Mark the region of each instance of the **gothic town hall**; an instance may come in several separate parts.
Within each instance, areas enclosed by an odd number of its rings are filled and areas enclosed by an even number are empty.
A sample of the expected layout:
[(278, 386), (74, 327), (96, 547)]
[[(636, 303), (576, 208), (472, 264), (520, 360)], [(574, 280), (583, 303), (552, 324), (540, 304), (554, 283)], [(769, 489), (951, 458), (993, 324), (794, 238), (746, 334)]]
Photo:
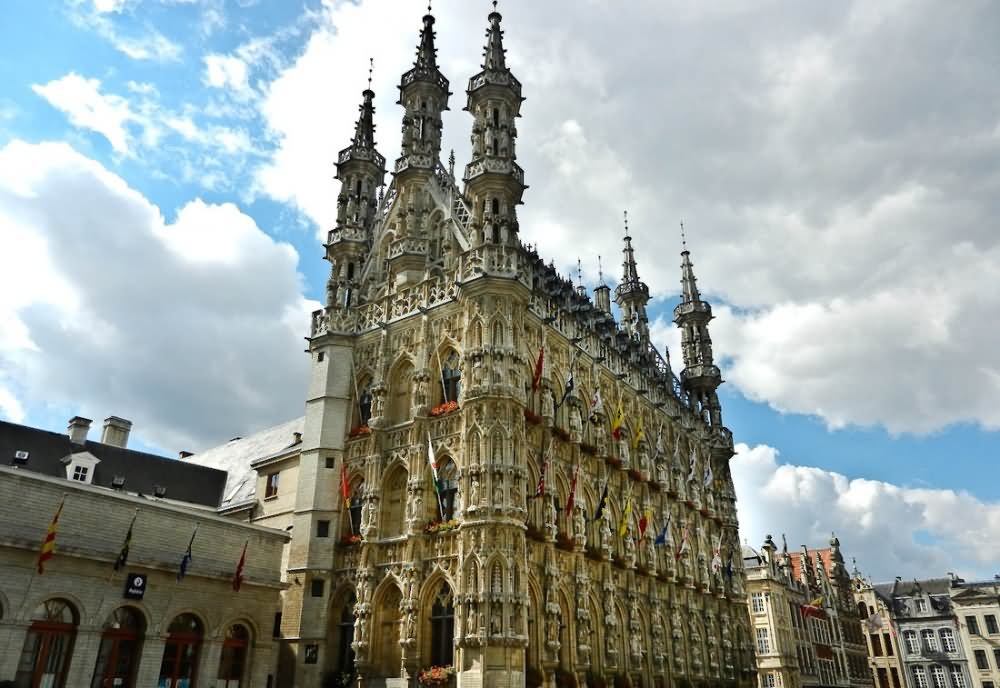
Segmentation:
[(354, 136), (337, 157), (338, 207), (324, 252), (331, 267), (325, 308), (313, 313), (308, 349), (311, 370), (304, 418), (187, 459), (230, 469), (224, 513), (290, 532), (280, 616), (279, 687), (454, 685), (460, 688), (543, 686), (756, 686), (731, 475), (732, 435), (724, 425), (716, 391), (721, 382), (709, 334), (712, 307), (700, 297), (689, 253), (680, 253), (682, 299), (673, 314), (682, 333), (683, 369), (675, 376), (668, 355), (650, 343), (646, 306), (650, 292), (637, 271), (631, 236), (624, 236), (623, 273), (614, 293), (603, 283), (592, 294), (562, 277), (521, 240), (517, 211), (527, 186), (515, 153), (523, 87), (507, 65), (499, 12), (489, 14), (482, 71), (469, 78), (465, 96), (474, 147), (460, 180), (441, 161), (442, 111), (449, 107), (449, 80), (438, 69), (433, 15), (424, 16), (415, 63), (401, 77), (402, 143), (390, 174), (374, 140), (373, 91), (364, 90)]

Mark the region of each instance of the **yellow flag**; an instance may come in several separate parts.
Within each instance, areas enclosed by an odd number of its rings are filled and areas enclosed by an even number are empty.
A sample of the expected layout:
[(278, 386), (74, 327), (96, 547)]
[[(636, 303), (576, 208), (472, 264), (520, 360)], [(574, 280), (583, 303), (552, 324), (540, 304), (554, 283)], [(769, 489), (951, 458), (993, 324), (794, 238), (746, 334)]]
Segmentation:
[(623, 400), (619, 399), (615, 417), (612, 422), (611, 430), (613, 438), (617, 441), (621, 436), (621, 428), (624, 422), (624, 411), (622, 401)]
[(628, 529), (628, 525), (631, 514), (632, 504), (631, 495), (627, 499), (619, 528), (619, 536), (624, 537)]
[(634, 450), (638, 449), (639, 443), (643, 439), (644, 433), (641, 416), (638, 422), (637, 428), (632, 440), (632, 449)]

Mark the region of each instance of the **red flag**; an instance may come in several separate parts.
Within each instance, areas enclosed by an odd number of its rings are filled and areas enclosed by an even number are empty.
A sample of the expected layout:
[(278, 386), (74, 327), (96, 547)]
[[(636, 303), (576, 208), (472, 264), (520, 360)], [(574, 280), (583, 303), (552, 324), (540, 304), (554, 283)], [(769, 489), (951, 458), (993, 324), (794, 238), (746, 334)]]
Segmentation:
[(646, 508), (643, 512), (639, 520), (639, 539), (642, 540), (648, 527), (650, 521), (651, 515), (651, 509)]
[(341, 469), (341, 492), (346, 510), (350, 508), (350, 489), (348, 479), (348, 471), (346, 461), (343, 461)]
[(245, 565), (246, 552), (248, 543), (248, 540), (245, 544), (234, 574), (232, 584), (233, 591), (239, 592), (243, 581), (243, 573)]
[(575, 494), (580, 467), (579, 462), (575, 467), (571, 483), (571, 486), (565, 509), (568, 515), (572, 516), (573, 509), (575, 502)]
[(58, 522), (65, 499), (60, 504), (48, 527), (46, 535), (40, 550), (37, 562), (37, 570), (39, 574), (44, 574), (44, 563), (53, 557), (55, 548)]
[(542, 346), (539, 351), (535, 367), (534, 375), (532, 381), (532, 391), (537, 391), (542, 377), (544, 364), (544, 346)]

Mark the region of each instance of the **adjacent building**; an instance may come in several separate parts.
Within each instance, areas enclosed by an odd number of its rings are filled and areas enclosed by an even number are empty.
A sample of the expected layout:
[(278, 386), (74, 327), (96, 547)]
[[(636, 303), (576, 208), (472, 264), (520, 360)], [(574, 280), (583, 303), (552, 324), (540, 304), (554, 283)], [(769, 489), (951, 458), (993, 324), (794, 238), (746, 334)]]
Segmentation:
[(516, 153), (523, 88), (506, 63), (500, 12), (489, 13), (482, 69), (468, 80), (464, 108), (470, 113), (472, 158), (460, 178), (441, 159), (441, 113), (449, 107), (450, 85), (437, 63), (434, 15), (425, 15), (413, 67), (401, 76), (402, 142), (386, 187), (386, 159), (375, 146), (372, 90), (364, 90), (354, 137), (337, 158), (337, 216), (324, 251), (332, 266), (325, 307), (313, 314), (308, 349), (312, 371), (302, 419), (184, 460), (230, 471), (221, 513), (286, 530), (292, 537), (286, 552), (278, 686), (412, 686), (425, 671), (452, 672), (458, 686), (518, 687), (527, 685), (748, 686), (756, 683), (729, 460), (734, 453), (731, 432), (723, 425), (709, 325), (713, 313), (698, 288), (689, 251), (680, 254), (681, 302), (673, 312), (682, 337), (683, 369), (675, 376), (668, 353), (652, 345), (646, 308), (650, 290), (639, 277), (637, 252), (626, 224), (621, 279), (613, 293), (621, 318), (613, 316), (611, 288), (602, 283), (591, 296), (521, 242), (517, 209), (527, 186)]
[[(899, 685), (915, 688), (965, 688), (982, 685), (980, 681), (973, 683), (968, 660), (970, 637), (963, 637), (963, 630), (952, 597), (953, 578), (942, 578), (905, 582), (898, 578), (893, 583), (869, 585), (871, 591), (865, 590), (862, 583), (862, 599), (870, 599), (873, 594), (882, 600), (882, 606), (870, 604), (867, 611), (880, 616), (883, 608), (889, 612), (888, 630), (896, 636), (890, 647), (900, 661), (886, 660), (875, 664), (875, 677), (880, 686), (887, 685), (895, 687), (894, 674), (899, 674), (901, 678)], [(870, 618), (869, 627), (873, 630), (887, 626), (882, 618)], [(869, 632), (869, 642), (875, 655), (874, 633)], [(886, 648), (883, 632), (881, 647), (884, 656)], [(878, 672), (879, 667), (887, 669), (887, 676)], [(969, 614), (977, 622), (978, 614)]]
[(790, 553), (784, 540), (779, 553), (772, 537), (768, 535), (760, 552), (744, 545), (744, 568), (746, 572), (748, 605), (756, 647), (759, 684), (761, 688), (780, 686), (786, 688), (849, 686), (871, 686), (859, 614), (837, 538), (831, 539), (830, 548)]
[[(223, 518), (216, 512), (227, 480), (224, 472), (126, 448), (130, 423), (114, 416), (106, 421), (100, 442), (86, 439), (91, 421), (76, 416), (65, 435), (0, 421), (0, 683), (11, 680), (17, 688), (100, 688), (140, 686), (242, 688), (271, 686), (276, 675), (275, 615), (280, 612), (281, 558), (288, 537), (284, 532)], [(54, 555), (39, 567), (39, 550), (57, 514)], [(184, 576), (179, 576), (181, 560), (191, 548)]]
[(907, 688), (911, 685), (907, 680), (903, 657), (904, 653), (901, 640), (893, 624), (891, 602), (879, 594), (871, 583), (856, 573), (854, 577), (854, 588), (860, 616), (864, 619), (863, 627), (866, 637), (868, 652), (868, 663), (876, 688)]
[(957, 619), (961, 646), (967, 649), (968, 668), (973, 680), (971, 685), (977, 688), (1000, 688), (1000, 576), (996, 576), (993, 580), (968, 582), (952, 574), (950, 590), (952, 610)]

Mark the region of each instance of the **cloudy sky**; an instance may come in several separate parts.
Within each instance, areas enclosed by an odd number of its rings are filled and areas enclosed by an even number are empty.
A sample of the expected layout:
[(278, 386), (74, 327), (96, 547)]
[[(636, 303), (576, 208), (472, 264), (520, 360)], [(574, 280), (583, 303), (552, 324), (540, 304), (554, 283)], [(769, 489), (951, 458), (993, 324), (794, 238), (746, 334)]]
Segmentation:
[[(757, 546), (767, 533), (787, 533), (791, 545), (823, 546), (834, 529), (863, 571), (878, 579), (960, 573), (987, 578), (1000, 571), (1000, 79), (1000, 7), (986, 0), (949, 3), (915, 0), (828, 3), (502, 0), (509, 63), (525, 87), (518, 155), (530, 185), (520, 214), (523, 237), (569, 275), (581, 257), (586, 282), (596, 284), (598, 254), (611, 281), (620, 273), (622, 210), (629, 209), (641, 276), (651, 285), (655, 340), (678, 350), (669, 316), (678, 292), (679, 221), (684, 220), (699, 280), (718, 314), (712, 330), (724, 370), (724, 414), (740, 445), (734, 464), (744, 539)], [(136, 445), (167, 453), (200, 449), (299, 415), (303, 406), (307, 315), (320, 297), (326, 275), (319, 238), (330, 226), (336, 192), (331, 161), (350, 133), (373, 57), (379, 148), (390, 160), (399, 153), (396, 83), (412, 60), (424, 7), (420, 1), (71, 0), (7, 6), (0, 36), (0, 329), (0, 418), (60, 430), (74, 413), (97, 419), (114, 413), (134, 420)], [(489, 2), (436, 0), (439, 59), (455, 93), (445, 120), (445, 144), (462, 164), (468, 159), (470, 118), (463, 110), (465, 80), (478, 70)]]

